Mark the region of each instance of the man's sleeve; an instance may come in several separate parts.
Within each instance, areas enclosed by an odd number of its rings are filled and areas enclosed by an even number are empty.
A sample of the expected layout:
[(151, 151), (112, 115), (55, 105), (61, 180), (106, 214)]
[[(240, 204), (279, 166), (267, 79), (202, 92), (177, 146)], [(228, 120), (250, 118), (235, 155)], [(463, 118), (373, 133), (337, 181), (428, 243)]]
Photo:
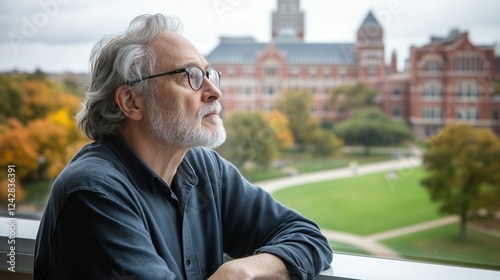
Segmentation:
[(104, 193), (93, 191), (77, 191), (71, 195), (59, 215), (55, 231), (51, 265), (56, 279), (174, 279), (174, 275), (169, 270), (165, 262), (157, 255), (143, 222), (127, 205)]
[(225, 251), (232, 257), (241, 257), (261, 253), (271, 253), (281, 258), (285, 263), (293, 279), (313, 279), (322, 271), (328, 268), (332, 260), (332, 253), (327, 240), (321, 233), (317, 225), (304, 217), (297, 212), (275, 201), (270, 194), (260, 188), (252, 185), (244, 179), (233, 165), (221, 158), (223, 184), (222, 191), (222, 202), (224, 238)]

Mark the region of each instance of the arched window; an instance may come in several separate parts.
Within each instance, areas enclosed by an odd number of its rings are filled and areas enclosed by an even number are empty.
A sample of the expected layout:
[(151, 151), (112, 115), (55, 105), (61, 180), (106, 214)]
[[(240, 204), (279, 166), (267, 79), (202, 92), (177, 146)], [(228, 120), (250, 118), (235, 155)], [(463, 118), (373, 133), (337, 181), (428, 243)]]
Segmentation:
[(443, 93), (442, 92), (442, 86), (440, 82), (438, 81), (426, 81), (424, 85), (424, 89), (423, 94), (424, 98), (429, 99), (437, 99), (442, 98)]

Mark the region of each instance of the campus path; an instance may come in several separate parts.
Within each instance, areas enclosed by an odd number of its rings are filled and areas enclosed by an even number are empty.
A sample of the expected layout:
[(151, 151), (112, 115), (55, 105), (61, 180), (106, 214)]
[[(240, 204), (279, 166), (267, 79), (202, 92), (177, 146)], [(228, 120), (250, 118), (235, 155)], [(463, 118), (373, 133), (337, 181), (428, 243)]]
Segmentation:
[[(383, 162), (361, 165), (354, 167), (349, 167), (317, 172), (258, 182), (254, 183), (270, 193), (283, 189), (311, 183), (360, 175), (382, 172), (397, 172), (398, 176), (395, 180), (408, 175), (405, 171), (411, 172), (411, 169), (421, 165), (421, 160), (419, 156), (414, 156), (410, 157), (400, 157), (399, 159)], [(410, 226), (366, 236), (362, 236), (354, 234), (326, 229), (320, 229), (328, 240), (352, 244), (374, 255), (391, 258), (401, 258), (398, 253), (386, 246), (378, 242), (378, 241), (429, 229), (448, 224), (458, 222), (457, 216), (451, 216)]]
[(381, 172), (398, 171), (398, 176), (405, 176), (405, 171), (410, 170), (421, 165), (421, 161), (420, 157), (412, 156), (414, 157), (404, 157), (394, 160), (376, 163), (360, 165), (355, 168), (341, 168), (323, 171), (309, 173), (282, 178), (256, 182), (255, 185), (259, 186), (270, 193), (286, 188), (312, 183), (361, 175)]

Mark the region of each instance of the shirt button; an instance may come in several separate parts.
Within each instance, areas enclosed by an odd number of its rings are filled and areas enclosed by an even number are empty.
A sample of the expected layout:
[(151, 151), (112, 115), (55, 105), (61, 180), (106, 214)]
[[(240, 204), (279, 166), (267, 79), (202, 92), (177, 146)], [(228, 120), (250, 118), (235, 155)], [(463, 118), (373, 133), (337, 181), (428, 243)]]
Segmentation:
[(186, 265), (189, 266), (191, 265), (191, 260), (189, 259), (186, 260)]

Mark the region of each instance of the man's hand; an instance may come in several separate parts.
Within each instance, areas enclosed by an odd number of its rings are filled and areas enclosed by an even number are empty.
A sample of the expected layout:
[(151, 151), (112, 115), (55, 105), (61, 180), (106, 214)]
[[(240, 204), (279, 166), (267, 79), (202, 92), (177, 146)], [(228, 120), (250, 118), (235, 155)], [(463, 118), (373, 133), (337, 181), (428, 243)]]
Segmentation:
[(248, 257), (234, 260), (224, 263), (208, 280), (234, 279), (236, 280), (251, 279), (290, 279), (286, 266), (280, 258), (274, 255), (266, 253), (262, 253)]

